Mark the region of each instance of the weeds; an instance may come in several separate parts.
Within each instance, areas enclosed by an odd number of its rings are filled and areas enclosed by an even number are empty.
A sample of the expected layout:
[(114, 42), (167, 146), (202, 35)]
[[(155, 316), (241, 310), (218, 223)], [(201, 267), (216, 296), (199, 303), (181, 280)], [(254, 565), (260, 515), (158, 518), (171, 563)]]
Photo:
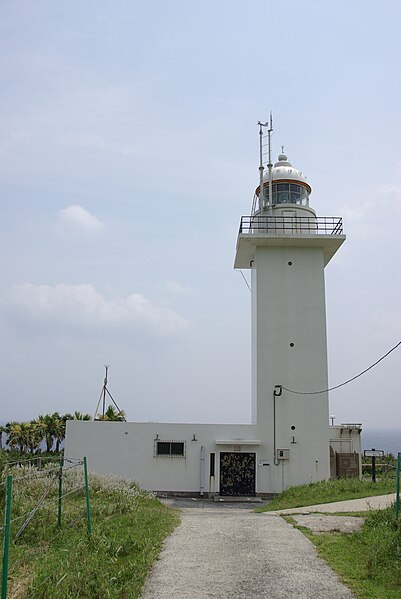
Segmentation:
[[(365, 517), (365, 523), (360, 531), (350, 534), (336, 532), (313, 534), (309, 529), (297, 526), (314, 544), (320, 554), (360, 599), (399, 599), (401, 595), (401, 521), (396, 520), (394, 506), (386, 509), (352, 514)], [(383, 494), (396, 491), (394, 479), (384, 477), (374, 484), (370, 481), (355, 479), (338, 479), (288, 489), (268, 505), (267, 509), (281, 509)], [(284, 519), (296, 526), (293, 518), (287, 515)], [(265, 512), (266, 508), (257, 510)]]
[(365, 479), (336, 479), (325, 481), (321, 481), (300, 486), (289, 488), (274, 499), (266, 506), (261, 507), (256, 511), (268, 511), (306, 506), (325, 503), (366, 497), (391, 493), (395, 491), (395, 479), (384, 477), (375, 483)]
[[(88, 537), (82, 472), (72, 469), (63, 475), (63, 492), (67, 493), (63, 501), (62, 529), (57, 528), (57, 468), (53, 462), (45, 466), (37, 477), (37, 470), (28, 465), (14, 466), (10, 471), (3, 462), (4, 473), (10, 472), (14, 475), (12, 521), (12, 539), (41, 496), (47, 492), (45, 501), (16, 543), (11, 544), (8, 599), (76, 599), (105, 598), (134, 599), (138, 597), (150, 567), (160, 551), (163, 540), (178, 524), (177, 513), (163, 505), (153, 495), (140, 489), (136, 484), (113, 477), (94, 475), (90, 476), (92, 535)], [(1, 511), (5, 507), (2, 500)]]
[(394, 507), (383, 510), (373, 511), (365, 513), (365, 523), (361, 531), (351, 534), (322, 534), (316, 535), (303, 531), (314, 543), (319, 553), (361, 599), (399, 599), (401, 595), (401, 525), (395, 518)]

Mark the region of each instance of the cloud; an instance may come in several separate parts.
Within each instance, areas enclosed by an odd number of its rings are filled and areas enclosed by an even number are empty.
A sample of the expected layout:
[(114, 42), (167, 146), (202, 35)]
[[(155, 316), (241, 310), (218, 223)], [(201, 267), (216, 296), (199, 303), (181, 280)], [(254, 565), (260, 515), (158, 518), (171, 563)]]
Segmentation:
[(59, 222), (63, 230), (69, 232), (79, 232), (100, 233), (104, 228), (104, 224), (94, 215), (80, 205), (72, 205), (64, 209), (60, 210), (58, 214)]
[(51, 326), (58, 329), (69, 328), (84, 328), (108, 330), (134, 329), (141, 330), (156, 336), (166, 336), (179, 334), (188, 327), (188, 322), (173, 310), (158, 306), (138, 292), (125, 298), (117, 297), (109, 300), (102, 296), (91, 284), (69, 285), (63, 283), (53, 286), (24, 283), (10, 288), (3, 302), (13, 313), (23, 317), (31, 322)]
[(189, 287), (183, 285), (177, 281), (173, 279), (167, 279), (166, 284), (166, 288), (168, 292), (173, 294), (180, 295), (185, 295), (191, 293), (192, 293), (193, 290)]
[(379, 193), (383, 195), (390, 195), (400, 200), (401, 196), (401, 184), (388, 184), (381, 186), (379, 189)]
[[(372, 234), (377, 238), (397, 234), (398, 219), (394, 217), (397, 216), (401, 209), (401, 184), (388, 183), (378, 188), (368, 198), (358, 199), (357, 203), (353, 205), (343, 205), (340, 210), (347, 228), (347, 232), (358, 238), (369, 238)], [(389, 211), (394, 215), (392, 219), (388, 217)]]
[(138, 146), (131, 144), (116, 143), (108, 139), (97, 134), (85, 133), (80, 132), (78, 133), (64, 133), (58, 140), (59, 143), (63, 145), (88, 149), (124, 156), (129, 158), (136, 157), (143, 155), (143, 150)]

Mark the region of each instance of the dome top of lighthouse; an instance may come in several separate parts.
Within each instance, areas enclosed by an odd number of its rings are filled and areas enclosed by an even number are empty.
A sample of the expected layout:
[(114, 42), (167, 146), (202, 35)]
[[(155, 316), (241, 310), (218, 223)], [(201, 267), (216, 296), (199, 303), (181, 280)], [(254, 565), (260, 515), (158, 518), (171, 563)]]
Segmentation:
[(280, 166), (286, 165), (291, 166), (291, 165), (286, 154), (282, 153), (278, 155), (278, 162), (276, 162), (274, 166), (275, 166), (282, 165)]
[[(291, 181), (297, 182), (307, 188), (310, 193), (311, 191), (311, 187), (307, 181), (307, 177), (301, 171), (296, 168), (290, 163), (286, 154), (283, 153), (279, 154), (277, 162), (275, 162), (272, 171), (272, 180), (275, 182), (282, 181), (293, 182)], [(263, 181), (269, 181), (269, 174), (267, 168), (264, 173)]]

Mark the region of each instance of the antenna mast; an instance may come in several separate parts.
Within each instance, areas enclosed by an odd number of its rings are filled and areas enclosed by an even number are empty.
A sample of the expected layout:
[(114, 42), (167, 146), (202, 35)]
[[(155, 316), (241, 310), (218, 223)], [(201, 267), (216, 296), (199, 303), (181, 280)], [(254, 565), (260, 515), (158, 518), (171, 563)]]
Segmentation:
[(267, 123), (263, 123), (260, 121), (258, 121), (259, 129), (259, 144), (260, 156), (259, 173), (260, 177), (259, 194), (259, 215), (262, 216), (263, 206), (263, 198), (264, 194), (263, 185), (263, 175), (264, 171), (263, 160), (263, 127), (267, 126)]
[(108, 379), (108, 373), (109, 365), (105, 365), (105, 374), (103, 390), (103, 394), (102, 413), (103, 418), (105, 414), (106, 404), (106, 394)]
[(104, 383), (100, 395), (94, 416), (94, 420), (98, 420), (97, 416), (100, 403), (103, 399), (102, 406), (102, 418), (99, 419), (104, 419), (105, 414), (106, 410), (106, 393), (112, 401), (118, 412), (117, 413), (121, 416), (123, 421), (126, 421), (124, 414), (120, 409), (107, 387), (108, 379), (108, 373), (109, 365), (105, 365), (105, 374)]
[(269, 184), (268, 207), (268, 213), (271, 217), (272, 213), (272, 172), (271, 149), (271, 133), (273, 132), (272, 117), (272, 113), (270, 110), (269, 124), (267, 132), (268, 134), (268, 164)]

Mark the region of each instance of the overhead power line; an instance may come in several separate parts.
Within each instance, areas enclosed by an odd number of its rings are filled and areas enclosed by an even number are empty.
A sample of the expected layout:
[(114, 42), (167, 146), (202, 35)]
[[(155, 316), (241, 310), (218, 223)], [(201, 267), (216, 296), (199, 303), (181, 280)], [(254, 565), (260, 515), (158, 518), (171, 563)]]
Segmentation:
[(360, 377), (367, 372), (373, 368), (383, 360), (401, 345), (401, 341), (400, 341), (385, 354), (367, 368), (363, 370), (363, 371), (342, 383), (338, 385), (332, 387), (328, 389), (317, 391), (304, 392), (292, 390), (282, 386), (282, 389), (293, 394), (308, 395), (320, 394), (335, 390), (351, 382)]
[(250, 292), (251, 290), (251, 288), (242, 270), (239, 270), (239, 271), (241, 274), (249, 290)]

